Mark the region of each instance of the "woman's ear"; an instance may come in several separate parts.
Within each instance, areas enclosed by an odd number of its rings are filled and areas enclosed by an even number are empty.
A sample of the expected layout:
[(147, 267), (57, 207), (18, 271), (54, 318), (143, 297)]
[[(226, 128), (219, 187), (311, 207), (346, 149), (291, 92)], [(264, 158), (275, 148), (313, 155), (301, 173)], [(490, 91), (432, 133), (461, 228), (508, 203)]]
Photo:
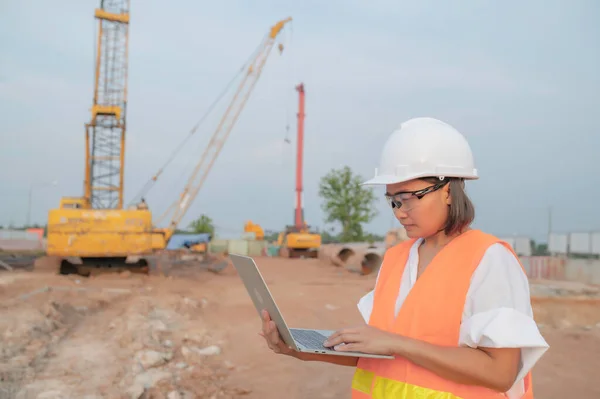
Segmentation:
[(444, 196), (446, 205), (450, 206), (452, 198), (451, 197), (450, 186), (451, 184), (449, 183), (443, 188), (444, 192)]

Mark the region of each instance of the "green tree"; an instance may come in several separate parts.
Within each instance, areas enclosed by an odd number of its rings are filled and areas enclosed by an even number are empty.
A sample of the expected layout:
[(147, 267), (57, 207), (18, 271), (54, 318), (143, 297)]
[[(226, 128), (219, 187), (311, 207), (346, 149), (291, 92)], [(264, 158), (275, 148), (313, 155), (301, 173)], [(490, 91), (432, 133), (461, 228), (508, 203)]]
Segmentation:
[(374, 207), (375, 195), (372, 189), (361, 186), (363, 180), (361, 176), (354, 174), (348, 166), (338, 169), (334, 169), (320, 179), (319, 194), (324, 201), (322, 208), (327, 215), (326, 222), (331, 223), (338, 222), (341, 226), (341, 232), (339, 238), (341, 242), (364, 241), (364, 233), (362, 225), (369, 222), (376, 216), (377, 212)]
[(212, 219), (206, 215), (202, 214), (200, 217), (190, 223), (189, 227), (195, 234), (208, 233), (214, 235), (215, 228)]
[(269, 230), (265, 230), (264, 235), (264, 240), (270, 242), (276, 242), (278, 238), (279, 234), (280, 233), (275, 231)]
[(385, 240), (385, 237), (382, 236), (377, 234), (369, 233), (365, 235), (365, 240), (369, 242), (370, 243), (381, 242)]
[(530, 240), (530, 244), (533, 257), (534, 256), (545, 256), (549, 255), (548, 246), (546, 243), (538, 243), (534, 240)]
[(333, 234), (326, 230), (321, 233), (321, 240), (323, 244), (336, 243), (340, 242), (340, 238), (339, 235)]

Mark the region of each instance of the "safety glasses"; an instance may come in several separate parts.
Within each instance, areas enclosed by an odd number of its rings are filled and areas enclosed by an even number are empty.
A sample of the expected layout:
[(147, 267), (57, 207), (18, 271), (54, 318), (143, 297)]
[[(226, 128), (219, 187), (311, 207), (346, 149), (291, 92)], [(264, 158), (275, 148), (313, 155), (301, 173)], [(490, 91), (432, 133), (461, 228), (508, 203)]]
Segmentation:
[(401, 209), (406, 212), (410, 211), (419, 204), (419, 200), (428, 194), (434, 192), (438, 190), (447, 184), (449, 180), (444, 180), (444, 181), (417, 191), (400, 192), (390, 195), (386, 193), (385, 197), (388, 203), (392, 209), (404, 207)]

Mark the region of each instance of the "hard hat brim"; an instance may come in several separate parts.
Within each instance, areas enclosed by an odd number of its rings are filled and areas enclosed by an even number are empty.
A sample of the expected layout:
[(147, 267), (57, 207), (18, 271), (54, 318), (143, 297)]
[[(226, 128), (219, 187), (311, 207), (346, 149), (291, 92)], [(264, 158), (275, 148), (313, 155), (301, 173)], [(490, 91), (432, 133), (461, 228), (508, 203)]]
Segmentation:
[[(392, 175), (378, 175), (360, 184), (363, 186), (376, 186), (394, 184), (401, 183), (415, 179), (418, 179), (428, 177), (436, 177), (436, 174), (426, 173), (403, 177)], [(457, 174), (453, 174), (449, 173), (442, 176), (449, 177), (454, 177), (461, 178), (467, 180), (476, 180), (480, 177), (475, 174), (467, 175)]]
[(361, 185), (368, 186), (375, 186), (392, 184), (399, 183), (406, 181), (411, 179), (402, 179), (397, 176), (391, 175), (379, 175), (362, 183), (361, 184)]

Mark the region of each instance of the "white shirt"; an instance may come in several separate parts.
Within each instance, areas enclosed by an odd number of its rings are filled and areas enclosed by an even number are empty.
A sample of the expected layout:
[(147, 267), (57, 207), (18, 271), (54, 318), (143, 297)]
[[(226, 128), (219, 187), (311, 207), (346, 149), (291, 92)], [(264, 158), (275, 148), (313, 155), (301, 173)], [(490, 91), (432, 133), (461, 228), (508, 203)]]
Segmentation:
[[(519, 371), (514, 384), (506, 394), (511, 399), (520, 399), (524, 393), (524, 377), (547, 350), (549, 346), (541, 335), (533, 318), (528, 279), (515, 256), (501, 244), (494, 244), (488, 248), (472, 276), (462, 316), (459, 340), (459, 346), (505, 348), (521, 348), (521, 359)], [(423, 239), (418, 239), (411, 248), (403, 274), (395, 307), (395, 314), (397, 314), (409, 292), (416, 282), (419, 257), (418, 249)], [(372, 310), (374, 290), (360, 299), (357, 306), (364, 320), (368, 323)]]

